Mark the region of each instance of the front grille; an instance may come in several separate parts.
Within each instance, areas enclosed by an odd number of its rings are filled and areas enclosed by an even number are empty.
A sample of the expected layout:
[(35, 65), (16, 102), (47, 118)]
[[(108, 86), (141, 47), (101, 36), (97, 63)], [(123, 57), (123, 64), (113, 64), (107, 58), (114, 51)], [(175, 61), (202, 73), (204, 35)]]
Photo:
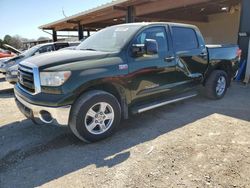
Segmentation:
[(33, 69), (29, 67), (19, 64), (18, 73), (18, 82), (20, 85), (20, 86), (26, 90), (31, 93), (35, 93), (35, 89), (34, 78)]

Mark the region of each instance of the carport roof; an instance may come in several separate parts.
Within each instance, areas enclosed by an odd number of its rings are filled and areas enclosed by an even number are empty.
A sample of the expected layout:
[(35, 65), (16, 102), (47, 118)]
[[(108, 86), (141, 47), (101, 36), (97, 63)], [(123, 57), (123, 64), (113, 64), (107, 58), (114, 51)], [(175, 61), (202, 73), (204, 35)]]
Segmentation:
[[(117, 0), (111, 2), (89, 10), (85, 11), (79, 13), (54, 22), (40, 26), (39, 28), (45, 30), (68, 31), (77, 31), (79, 24), (83, 26), (86, 30), (93, 30), (116, 24), (124, 23), (127, 13), (128, 7), (133, 6), (134, 10), (135, 21), (171, 21), (175, 20), (190, 21), (208, 22), (208, 15), (221, 12), (226, 11), (232, 6), (239, 4), (242, 0), (175, 0), (177, 1), (169, 0)], [(222, 10), (223, 7), (228, 8), (227, 10)]]

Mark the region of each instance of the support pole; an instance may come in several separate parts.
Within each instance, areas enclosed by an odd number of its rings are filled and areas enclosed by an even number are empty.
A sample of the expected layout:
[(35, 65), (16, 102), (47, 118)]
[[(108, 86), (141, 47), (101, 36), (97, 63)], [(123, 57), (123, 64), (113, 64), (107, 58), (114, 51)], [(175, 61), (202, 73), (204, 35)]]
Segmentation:
[(88, 29), (87, 33), (87, 37), (91, 36), (90, 35), (90, 31)]
[[(248, 37), (245, 35), (241, 36), (240, 34), (238, 38), (238, 43), (242, 52), (242, 58), (243, 60), (247, 60), (248, 56), (248, 52), (249, 40), (250, 26), (249, 22), (250, 18), (250, 13), (249, 9), (250, 5), (250, 1), (248, 0), (242, 0), (241, 3), (241, 10), (240, 23), (239, 34), (241, 33), (245, 33), (249, 36)], [(250, 63), (249, 61), (248, 63)]]
[(80, 23), (79, 21), (78, 26), (78, 39), (81, 40), (83, 39), (83, 28), (81, 24)]
[(133, 6), (128, 6), (127, 10), (126, 19), (126, 23), (131, 23), (135, 22), (135, 10)]
[(53, 36), (53, 41), (56, 42), (57, 40), (57, 34), (56, 30), (53, 29), (52, 38)]

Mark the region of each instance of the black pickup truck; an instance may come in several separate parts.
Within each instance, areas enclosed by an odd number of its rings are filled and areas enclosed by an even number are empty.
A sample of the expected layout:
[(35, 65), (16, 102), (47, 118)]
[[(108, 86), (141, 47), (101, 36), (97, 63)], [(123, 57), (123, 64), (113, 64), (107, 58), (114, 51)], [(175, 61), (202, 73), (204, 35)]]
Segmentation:
[(80, 139), (87, 142), (94, 142), (110, 136), (118, 126), (121, 119), (127, 119), (129, 115), (139, 113), (168, 104), (193, 97), (198, 94), (198, 88), (202, 88), (206, 96), (212, 99), (219, 99), (224, 96), (230, 84), (232, 78), (237, 71), (241, 53), (237, 45), (224, 46), (220, 45), (206, 46), (203, 38), (198, 28), (194, 26), (174, 23), (134, 23), (111, 26), (96, 33), (81, 43), (76, 50), (67, 50), (50, 53), (30, 58), (20, 63), (18, 74), (18, 82), (15, 86), (14, 90), (17, 105), (24, 115), (37, 123), (55, 124), (69, 126), (73, 133)]

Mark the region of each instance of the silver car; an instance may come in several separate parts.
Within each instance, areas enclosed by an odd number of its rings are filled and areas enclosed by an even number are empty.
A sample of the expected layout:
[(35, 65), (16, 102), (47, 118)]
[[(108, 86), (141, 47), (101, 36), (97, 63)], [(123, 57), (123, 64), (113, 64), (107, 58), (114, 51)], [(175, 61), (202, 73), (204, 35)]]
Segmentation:
[(17, 79), (18, 71), (18, 64), (13, 66), (12, 66), (9, 68), (8, 69), (5, 76), (6, 80), (7, 81), (12, 84), (15, 84), (17, 82), (18, 78)]

